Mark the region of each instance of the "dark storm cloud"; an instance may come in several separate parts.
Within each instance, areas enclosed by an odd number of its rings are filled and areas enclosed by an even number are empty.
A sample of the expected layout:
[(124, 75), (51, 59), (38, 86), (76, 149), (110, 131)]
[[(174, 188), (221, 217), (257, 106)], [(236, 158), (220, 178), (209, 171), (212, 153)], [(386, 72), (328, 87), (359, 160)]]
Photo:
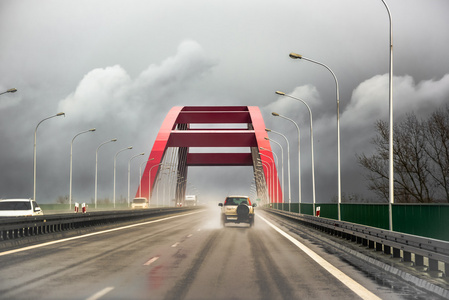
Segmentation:
[[(14, 86), (19, 92), (0, 96), (0, 197), (27, 197), (32, 195), (33, 147), (34, 129), (40, 120), (64, 110), (66, 117), (53, 118), (41, 124), (38, 131), (38, 200), (49, 202), (68, 194), (70, 141), (77, 133), (95, 127), (98, 131), (77, 136), (73, 148), (74, 174), (73, 196), (90, 200), (93, 196), (95, 152), (100, 143), (116, 137), (118, 141), (101, 147), (99, 155), (99, 197), (112, 197), (113, 158), (117, 151), (132, 145), (134, 149), (120, 154), (117, 161), (118, 195), (126, 194), (127, 162), (134, 155), (146, 151), (145, 156), (132, 161), (132, 180), (135, 190), (139, 165), (147, 158), (164, 117), (173, 105), (253, 105), (261, 107), (267, 127), (285, 133), (291, 144), (292, 165), (297, 166), (295, 126), (271, 116), (272, 110), (297, 120), (301, 130), (301, 170), (304, 202), (310, 200), (311, 188), (308, 113), (301, 103), (276, 96), (273, 92), (280, 90), (302, 98), (311, 106), (314, 118), (317, 195), (323, 203), (336, 195), (336, 143), (335, 86), (331, 75), (323, 68), (305, 61), (291, 60), (287, 53), (296, 52), (329, 65), (337, 75), (340, 85), (343, 192), (368, 194), (354, 154), (372, 151), (368, 141), (374, 136), (373, 125), (376, 119), (388, 119), (388, 16), (381, 1), (288, 1), (183, 1), (179, 0), (155, 1), (21, 1), (5, 0), (0, 3), (0, 36), (2, 43), (0, 54), (0, 92)], [(425, 116), (448, 101), (449, 37), (449, 3), (445, 0), (409, 1), (389, 0), (388, 4), (393, 15), (394, 45), (394, 89), (395, 119), (399, 119), (412, 110), (419, 115)], [(246, 194), (249, 187), (246, 170), (224, 169), (219, 171), (192, 168), (190, 179), (197, 187), (225, 194), (231, 189)], [(297, 197), (297, 173), (292, 166), (292, 199)]]

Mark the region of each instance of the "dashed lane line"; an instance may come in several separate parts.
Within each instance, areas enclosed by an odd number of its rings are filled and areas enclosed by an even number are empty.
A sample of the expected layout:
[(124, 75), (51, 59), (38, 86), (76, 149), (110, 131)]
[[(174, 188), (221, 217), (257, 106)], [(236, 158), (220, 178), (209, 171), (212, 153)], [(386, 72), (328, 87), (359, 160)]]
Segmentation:
[(114, 287), (107, 287), (102, 290), (96, 293), (90, 297), (85, 300), (97, 300), (99, 299), (114, 289)]

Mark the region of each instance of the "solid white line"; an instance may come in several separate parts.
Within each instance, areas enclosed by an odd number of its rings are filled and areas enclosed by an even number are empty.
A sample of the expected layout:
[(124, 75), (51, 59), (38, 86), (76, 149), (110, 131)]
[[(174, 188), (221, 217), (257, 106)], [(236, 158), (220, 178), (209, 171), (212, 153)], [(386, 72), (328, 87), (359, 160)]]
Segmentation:
[(114, 289), (114, 287), (108, 287), (100, 291), (88, 298), (85, 300), (95, 300), (99, 299)]
[(54, 241), (49, 242), (35, 245), (17, 249), (6, 251), (4, 252), (0, 252), (0, 256), (3, 256), (20, 252), (43, 247), (68, 241), (79, 239), (83, 238), (102, 234), (121, 230), (135, 227), (150, 224), (164, 221), (172, 219), (190, 215), (202, 212), (205, 210), (201, 210), (195, 212), (179, 215), (151, 221), (135, 224), (117, 228), (87, 234)]
[(359, 296), (363, 299), (370, 299), (375, 300), (381, 299), (338, 269), (314, 252), (309, 248), (267, 220), (259, 215), (258, 214), (258, 218), (260, 218), (264, 221), (275, 230), (286, 238), (299, 248), (304, 252), (316, 262), (350, 289)]
[(157, 260), (158, 260), (159, 256), (156, 256), (152, 258), (145, 263), (143, 264), (146, 266), (150, 265), (151, 264)]

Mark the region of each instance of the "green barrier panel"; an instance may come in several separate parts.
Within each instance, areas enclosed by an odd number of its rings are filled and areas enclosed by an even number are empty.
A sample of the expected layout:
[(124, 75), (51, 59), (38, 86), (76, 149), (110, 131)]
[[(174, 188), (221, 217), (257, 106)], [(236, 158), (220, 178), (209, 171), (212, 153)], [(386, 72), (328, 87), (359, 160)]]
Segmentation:
[(307, 215), (313, 215), (313, 204), (305, 203), (301, 203), (301, 213)]
[[(291, 203), (290, 210), (290, 212), (299, 213), (299, 203)], [(287, 209), (288, 211), (288, 206)]]
[(443, 240), (449, 241), (449, 205), (441, 204), (393, 204), (393, 227), (394, 231)]
[(315, 204), (315, 209), (317, 210), (318, 206), (320, 209), (320, 217), (338, 220), (338, 205), (333, 203), (318, 203), (320, 204)]
[[(393, 230), (397, 232), (401, 232), (414, 235), (449, 241), (449, 204), (394, 204), (392, 213), (393, 217)], [(341, 220), (344, 221), (389, 230), (389, 205), (384, 203), (380, 204), (357, 204), (341, 203)], [(320, 217), (338, 220), (338, 205), (335, 203), (316, 203), (316, 208), (320, 207)], [(313, 208), (311, 203), (301, 203), (301, 214), (313, 215)], [(282, 203), (278, 203), (277, 205), (273, 204), (273, 208), (288, 211), (288, 204)], [(290, 205), (292, 212), (297, 212), (298, 208), (298, 203)]]
[(341, 220), (343, 221), (375, 227), (389, 230), (389, 208), (388, 204), (350, 204), (346, 203), (341, 205)]

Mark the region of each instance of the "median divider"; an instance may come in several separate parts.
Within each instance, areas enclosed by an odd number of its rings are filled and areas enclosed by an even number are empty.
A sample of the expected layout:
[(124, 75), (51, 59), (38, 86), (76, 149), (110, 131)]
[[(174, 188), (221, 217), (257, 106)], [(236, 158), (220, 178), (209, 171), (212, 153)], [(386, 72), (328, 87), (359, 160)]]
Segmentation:
[(0, 218), (0, 248), (3, 244), (8, 247), (12, 243), (5, 243), (9, 241), (18, 241), (25, 238), (32, 237), (44, 236), (49, 234), (62, 232), (85, 228), (92, 228), (97, 226), (134, 221), (165, 215), (174, 214), (198, 209), (201, 207), (182, 207), (154, 208), (138, 210), (125, 210), (105, 211), (87, 212), (83, 206), (83, 214), (71, 213), (27, 217)]

